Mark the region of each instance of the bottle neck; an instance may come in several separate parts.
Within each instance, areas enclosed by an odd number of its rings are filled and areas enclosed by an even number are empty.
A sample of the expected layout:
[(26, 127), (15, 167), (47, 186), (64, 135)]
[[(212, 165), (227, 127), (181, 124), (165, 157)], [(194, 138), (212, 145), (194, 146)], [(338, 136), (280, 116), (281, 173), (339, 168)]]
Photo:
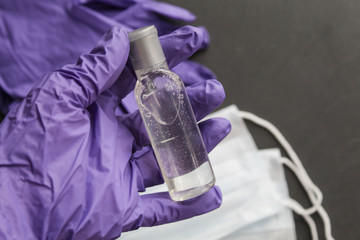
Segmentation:
[(137, 77), (137, 79), (139, 79), (144, 75), (149, 74), (147, 73), (152, 72), (158, 69), (160, 69), (169, 70), (166, 60), (164, 60), (164, 61), (157, 64), (148, 68), (135, 70), (135, 73)]

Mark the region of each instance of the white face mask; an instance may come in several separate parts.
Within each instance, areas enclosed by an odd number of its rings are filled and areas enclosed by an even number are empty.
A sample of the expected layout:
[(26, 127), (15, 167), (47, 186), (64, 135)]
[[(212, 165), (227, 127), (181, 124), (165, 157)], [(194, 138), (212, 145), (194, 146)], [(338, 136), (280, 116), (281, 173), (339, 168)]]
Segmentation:
[[(221, 208), (207, 214), (179, 222), (148, 228), (141, 228), (136, 231), (123, 233), (122, 237), (126, 239), (222, 239), (258, 240), (259, 239), (296, 240), (294, 220), (290, 209), (303, 216), (305, 220), (309, 225), (313, 239), (318, 240), (316, 226), (310, 215), (318, 211), (324, 222), (326, 239), (333, 239), (331, 235), (330, 221), (325, 211), (321, 205), (322, 195), (320, 191), (311, 181), (297, 156), (288, 143), (274, 126), (250, 113), (239, 111), (236, 106), (232, 105), (213, 114), (208, 117), (223, 117), (229, 119), (232, 125), (232, 130), (228, 137), (211, 152), (210, 156), (217, 180), (216, 184), (222, 189), (223, 201)], [(292, 160), (282, 157), (278, 149), (258, 150), (242, 118), (252, 121), (257, 124), (264, 127), (272, 133), (282, 145)], [(295, 201), (289, 198), (288, 190), (283, 168), (283, 164), (289, 167), (296, 175), (304, 187), (313, 205), (310, 209), (305, 209)], [(167, 190), (165, 184), (147, 189), (146, 193), (163, 191)]]

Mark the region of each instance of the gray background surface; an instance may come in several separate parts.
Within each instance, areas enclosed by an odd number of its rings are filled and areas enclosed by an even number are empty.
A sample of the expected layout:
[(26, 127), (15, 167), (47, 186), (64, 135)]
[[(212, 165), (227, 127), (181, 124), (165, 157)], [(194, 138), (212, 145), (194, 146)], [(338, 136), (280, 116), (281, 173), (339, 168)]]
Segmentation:
[[(271, 0), (225, 0), (221, 1), (205, 0), (177, 0), (168, 2), (188, 9), (199, 17), (194, 25), (204, 25), (208, 30), (211, 37), (210, 48), (197, 54), (192, 58), (206, 65), (214, 71), (226, 90), (227, 98), (222, 106), (235, 104), (241, 109), (256, 113), (275, 124), (279, 128), (295, 149), (311, 177), (324, 193), (323, 205), (331, 217), (334, 239), (360, 239), (360, 191), (359, 187), (360, 177), (360, 129), (359, 125), (360, 115), (359, 109), (360, 97), (360, 0)], [(306, 206), (310, 206), (302, 189), (291, 173), (287, 172), (287, 177), (290, 189), (290, 195)], [(275, 141), (264, 131), (249, 124), (259, 148), (277, 146)], [(295, 216), (298, 239), (310, 239), (310, 233), (302, 218)], [(324, 239), (322, 223), (319, 217), (315, 214), (315, 220), (318, 226), (320, 239)]]

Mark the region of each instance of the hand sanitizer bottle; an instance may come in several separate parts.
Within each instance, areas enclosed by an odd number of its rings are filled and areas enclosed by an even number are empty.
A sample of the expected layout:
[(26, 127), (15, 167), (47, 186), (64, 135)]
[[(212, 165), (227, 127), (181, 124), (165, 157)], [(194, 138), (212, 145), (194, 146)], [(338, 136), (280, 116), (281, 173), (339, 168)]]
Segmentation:
[(179, 76), (168, 69), (167, 63), (158, 37), (156, 28), (153, 26), (148, 26), (129, 33), (130, 45), (130, 59), (138, 79), (135, 89), (135, 96), (139, 109), (153, 148), (157, 161), (169, 190), (170, 196), (174, 201), (181, 201), (189, 199), (202, 194), (209, 190), (215, 184), (215, 178), (202, 137), (183, 83)]

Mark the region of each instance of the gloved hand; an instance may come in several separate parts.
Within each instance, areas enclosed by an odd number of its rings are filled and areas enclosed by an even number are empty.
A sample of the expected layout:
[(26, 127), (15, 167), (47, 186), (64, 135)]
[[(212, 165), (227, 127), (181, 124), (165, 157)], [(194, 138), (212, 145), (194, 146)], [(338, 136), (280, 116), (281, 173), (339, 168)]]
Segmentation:
[[(193, 199), (179, 203), (171, 200), (167, 192), (151, 194), (139, 195), (147, 187), (164, 182), (163, 181), (151, 147), (146, 146), (149, 142), (138, 112), (123, 114), (117, 105), (134, 87), (136, 79), (133, 72), (126, 64), (128, 56), (129, 44), (125, 30), (115, 26), (111, 31), (107, 32), (90, 53), (82, 55), (75, 65), (68, 65), (59, 70), (50, 73), (34, 86), (23, 101), (10, 111), (0, 126), (0, 239), (110, 239), (118, 237), (122, 232), (136, 229), (142, 226), (151, 226), (180, 220), (205, 213), (219, 207), (221, 200), (221, 193), (216, 186), (203, 195)], [(203, 44), (204, 39), (201, 30), (191, 27), (184, 27), (171, 34), (160, 38), (170, 69), (191, 55)], [(189, 96), (196, 116), (199, 120), (220, 104), (224, 98), (224, 91), (220, 83), (215, 80), (205, 80), (195, 74), (193, 79), (188, 78), (186, 83)], [(207, 150), (210, 151), (230, 130), (229, 121), (219, 118), (205, 121), (199, 124)]]
[[(106, 30), (115, 25), (123, 27), (127, 32), (145, 26), (154, 24), (161, 35), (172, 32), (177, 28), (171, 20), (180, 20), (184, 22), (194, 21), (195, 16), (187, 10), (161, 2), (146, 0), (141, 1), (131, 0), (60, 0), (56, 1), (22, 0), (0, 0), (0, 90), (0, 110), (7, 113), (12, 102), (22, 100), (33, 86), (48, 72), (74, 62), (81, 53), (89, 52)], [(204, 46), (210, 41), (206, 40), (202, 42)], [(206, 30), (202, 29), (205, 35), (207, 36)]]

